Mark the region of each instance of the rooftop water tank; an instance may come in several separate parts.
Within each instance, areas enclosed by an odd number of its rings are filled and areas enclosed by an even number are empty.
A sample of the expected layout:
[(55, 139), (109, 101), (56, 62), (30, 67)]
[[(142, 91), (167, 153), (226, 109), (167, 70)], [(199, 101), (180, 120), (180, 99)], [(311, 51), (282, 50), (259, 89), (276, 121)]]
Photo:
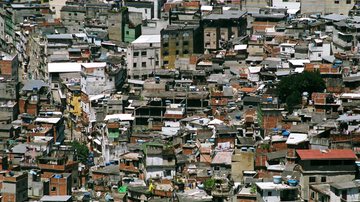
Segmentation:
[(282, 176), (273, 176), (273, 183), (276, 184), (280, 184), (282, 180), (281, 177)]

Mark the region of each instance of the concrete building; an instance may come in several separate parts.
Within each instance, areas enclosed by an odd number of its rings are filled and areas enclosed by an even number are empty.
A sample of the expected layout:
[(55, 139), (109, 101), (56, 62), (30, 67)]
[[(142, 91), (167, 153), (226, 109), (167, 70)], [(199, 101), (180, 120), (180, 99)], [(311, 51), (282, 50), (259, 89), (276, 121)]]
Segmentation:
[(196, 25), (188, 25), (170, 25), (166, 28), (161, 30), (161, 53), (162, 67), (172, 69), (176, 68), (175, 63), (179, 58), (189, 58), (193, 54), (199, 53), (203, 53), (202, 38), (202, 31), (200, 26)]
[(51, 10), (56, 13), (54, 15), (54, 16), (56, 19), (60, 19), (61, 17), (61, 11), (62, 7), (66, 5), (66, 1), (60, 0), (51, 0), (50, 2), (49, 0), (49, 5)]
[(81, 6), (77, 6), (67, 5), (68, 6), (63, 6), (60, 11), (61, 20), (65, 27), (67, 27), (67, 33), (78, 33), (83, 31), (84, 29), (84, 24), (86, 16), (86, 10), (85, 8)]
[(322, 58), (330, 56), (331, 52), (331, 44), (329, 43), (324, 43), (324, 41), (319, 39), (314, 39), (313, 42), (308, 45), (308, 51), (309, 49), (308, 56), (309, 60), (313, 62), (316, 61), (322, 61)]
[(211, 50), (216, 50), (221, 48), (225, 46), (226, 42), (235, 37), (244, 36), (246, 32), (246, 28), (247, 24), (246, 16), (247, 12), (234, 10), (224, 10), (219, 14), (213, 13), (209, 15), (203, 17), (201, 23), (203, 30), (203, 39), (204, 37), (203, 45), (204, 49)]
[(134, 41), (128, 46), (127, 53), (127, 58), (128, 78), (134, 78), (136, 79), (141, 78), (145, 78), (157, 72), (156, 70), (161, 68), (161, 59), (160, 54), (161, 44), (160, 35), (142, 35)]
[(114, 10), (109, 10), (108, 13), (108, 17), (107, 22), (109, 39), (112, 40), (120, 42), (123, 42), (124, 40), (125, 33), (124, 32), (125, 29), (124, 28), (125, 24), (128, 23), (128, 9), (125, 7), (123, 7), (119, 9), (117, 8), (112, 9)]
[(295, 56), (295, 48), (296, 44), (290, 43), (283, 43), (279, 45), (280, 47), (280, 53), (281, 57), (288, 58), (294, 58)]
[(347, 15), (349, 12), (353, 7), (355, 2), (352, 0), (325, 0), (321, 1), (315, 0), (301, 0), (301, 13), (315, 13), (328, 14), (332, 13), (339, 14)]
[(269, 0), (261, 0), (263, 1), (255, 0), (248, 0), (238, 1), (232, 0), (231, 3), (235, 3), (240, 4), (239, 6), (242, 10), (251, 11), (255, 10), (259, 8), (269, 6), (271, 1)]
[(41, 179), (41, 175), (40, 171), (34, 170), (30, 170), (28, 174), (28, 187), (29, 185), (28, 193), (28, 197), (31, 198), (36, 199), (40, 199), (42, 196), (50, 194), (49, 193), (49, 180), (47, 179)]
[(150, 143), (152, 142), (144, 144), (145, 166), (145, 178), (148, 179), (157, 177), (161, 177), (169, 179), (173, 178), (175, 174), (175, 165), (176, 167), (174, 151), (170, 148), (166, 148), (166, 146), (160, 143)]
[(16, 119), (18, 114), (18, 104), (19, 90), (18, 73), (19, 63), (18, 59), (17, 54), (9, 55), (11, 54), (1, 53), (0, 64), (0, 95), (1, 93), (0, 102), (0, 116), (2, 120), (6, 120), (11, 121)]
[(338, 183), (327, 183), (315, 184), (310, 186), (310, 195), (309, 202), (314, 202), (319, 201), (328, 202), (349, 201), (360, 201), (359, 185), (360, 187), (359, 183), (356, 179), (355, 181), (351, 181)]
[(0, 175), (0, 192), (2, 197), (2, 201), (22, 202), (28, 200), (28, 177), (27, 173), (18, 172), (10, 171), (3, 171)]
[(132, 12), (138, 12), (142, 13), (142, 19), (144, 20), (159, 19), (161, 18), (161, 14), (162, 8), (164, 4), (167, 1), (161, 0), (153, 0), (139, 1), (131, 0), (125, 2), (125, 6), (128, 7), (129, 11)]
[(255, 201), (262, 202), (268, 202), (289, 201), (297, 201), (298, 199), (298, 187), (285, 184), (281, 183), (278, 184), (273, 182), (256, 182), (257, 192), (257, 200)]
[(297, 169), (301, 173), (299, 185), (301, 186), (301, 198), (305, 200), (309, 200), (310, 193), (309, 192), (309, 186), (313, 184), (320, 183), (334, 183), (347, 182), (352, 181), (355, 177), (356, 170), (355, 167), (355, 161), (357, 158), (355, 154), (352, 150), (344, 149), (345, 150), (337, 149), (332, 150), (296, 150), (298, 157), (298, 163), (299, 165)]

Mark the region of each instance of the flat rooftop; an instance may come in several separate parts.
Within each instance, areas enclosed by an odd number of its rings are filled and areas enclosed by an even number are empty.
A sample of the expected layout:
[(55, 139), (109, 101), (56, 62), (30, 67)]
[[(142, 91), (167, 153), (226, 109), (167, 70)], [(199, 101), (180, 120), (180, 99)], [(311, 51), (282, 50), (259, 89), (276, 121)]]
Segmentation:
[(256, 184), (260, 189), (265, 190), (272, 190), (276, 189), (276, 190), (293, 189), (297, 189), (297, 187), (295, 186), (290, 186), (286, 184), (276, 184), (272, 182), (257, 182)]
[(132, 44), (136, 44), (149, 43), (160, 43), (161, 41), (161, 36), (159, 35), (141, 35), (141, 36), (136, 39), (136, 40), (132, 42)]
[(204, 17), (204, 19), (209, 20), (220, 20), (224, 19), (226, 20), (233, 19), (237, 19), (242, 17), (248, 13), (246, 11), (230, 10), (224, 10), (222, 14), (211, 14), (207, 16)]

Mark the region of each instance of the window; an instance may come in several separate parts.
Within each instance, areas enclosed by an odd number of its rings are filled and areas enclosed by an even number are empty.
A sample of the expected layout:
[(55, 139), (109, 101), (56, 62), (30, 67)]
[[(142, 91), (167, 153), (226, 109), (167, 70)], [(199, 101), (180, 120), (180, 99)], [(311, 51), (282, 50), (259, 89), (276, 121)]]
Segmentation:
[(272, 191), (268, 191), (268, 196), (272, 196)]
[(129, 31), (126, 31), (126, 35), (129, 35)]
[(179, 42), (176, 42), (176, 46), (180, 45), (179, 44)]
[(169, 62), (166, 60), (162, 63), (165, 65), (168, 65)]
[(142, 67), (146, 67), (146, 62), (142, 62)]
[(326, 182), (326, 177), (324, 176), (325, 177), (321, 177), (321, 182)]
[(167, 161), (168, 159), (168, 162), (170, 162), (174, 159), (172, 157), (168, 157)]
[(309, 177), (309, 181), (310, 183), (315, 182), (316, 182), (316, 177)]
[(56, 187), (52, 187), (51, 190), (52, 191), (56, 191)]
[(346, 0), (346, 4), (351, 4), (351, 0)]
[(282, 51), (285, 51), (285, 47), (282, 47)]
[(341, 165), (342, 163), (342, 161), (340, 160), (332, 160), (331, 162), (330, 160), (330, 165), (336, 165), (334, 166), (338, 165)]
[(136, 68), (137, 64), (138, 63), (133, 63), (133, 67)]
[(149, 46), (152, 47), (152, 43), (150, 43)]
[(163, 56), (166, 56), (170, 54), (166, 51), (164, 51), (163, 54)]
[(343, 165), (354, 165), (354, 161), (350, 160), (344, 160), (343, 163)]
[(315, 199), (315, 192), (311, 192), (311, 199)]
[(210, 32), (207, 32), (206, 35), (208, 37), (210, 37)]
[(176, 55), (180, 54), (179, 53), (178, 49), (177, 51), (176, 49)]
[(155, 61), (155, 65), (158, 66), (159, 65), (159, 61)]
[(335, 4), (339, 4), (339, 0), (335, 0), (334, 2)]
[(163, 43), (163, 47), (168, 47), (168, 43)]
[(139, 56), (139, 52), (134, 52), (134, 57)]
[(189, 44), (189, 42), (187, 41), (183, 41), (183, 45), (185, 46)]
[(321, 53), (318, 53), (318, 57), (321, 57)]
[(171, 176), (171, 170), (165, 170), (164, 174), (166, 175), (164, 176)]
[(220, 167), (219, 166), (215, 166), (214, 169), (215, 170), (220, 170)]
[(141, 54), (141, 56), (146, 56), (147, 54), (147, 52), (146, 51), (142, 51)]
[(184, 50), (183, 53), (184, 54), (188, 54), (190, 52), (188, 50)]

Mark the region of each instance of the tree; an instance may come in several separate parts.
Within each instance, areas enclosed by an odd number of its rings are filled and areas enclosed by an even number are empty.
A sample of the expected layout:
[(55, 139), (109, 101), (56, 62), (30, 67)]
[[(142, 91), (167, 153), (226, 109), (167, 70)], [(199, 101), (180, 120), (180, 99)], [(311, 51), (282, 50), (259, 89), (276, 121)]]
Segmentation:
[(303, 92), (308, 92), (310, 96), (314, 92), (323, 92), (326, 87), (324, 80), (321, 77), (319, 72), (310, 72), (304, 71), (304, 73), (291, 75), (287, 77), (282, 78), (278, 84), (277, 91), (279, 98), (282, 102), (286, 102), (288, 109), (291, 111), (293, 107), (301, 103), (301, 96)]
[(82, 163), (86, 165), (87, 163), (87, 162), (89, 155), (89, 151), (88, 147), (84, 144), (83, 144), (76, 140), (75, 140), (71, 142), (71, 146), (75, 149), (76, 149), (77, 154), (78, 158), (78, 160)]

